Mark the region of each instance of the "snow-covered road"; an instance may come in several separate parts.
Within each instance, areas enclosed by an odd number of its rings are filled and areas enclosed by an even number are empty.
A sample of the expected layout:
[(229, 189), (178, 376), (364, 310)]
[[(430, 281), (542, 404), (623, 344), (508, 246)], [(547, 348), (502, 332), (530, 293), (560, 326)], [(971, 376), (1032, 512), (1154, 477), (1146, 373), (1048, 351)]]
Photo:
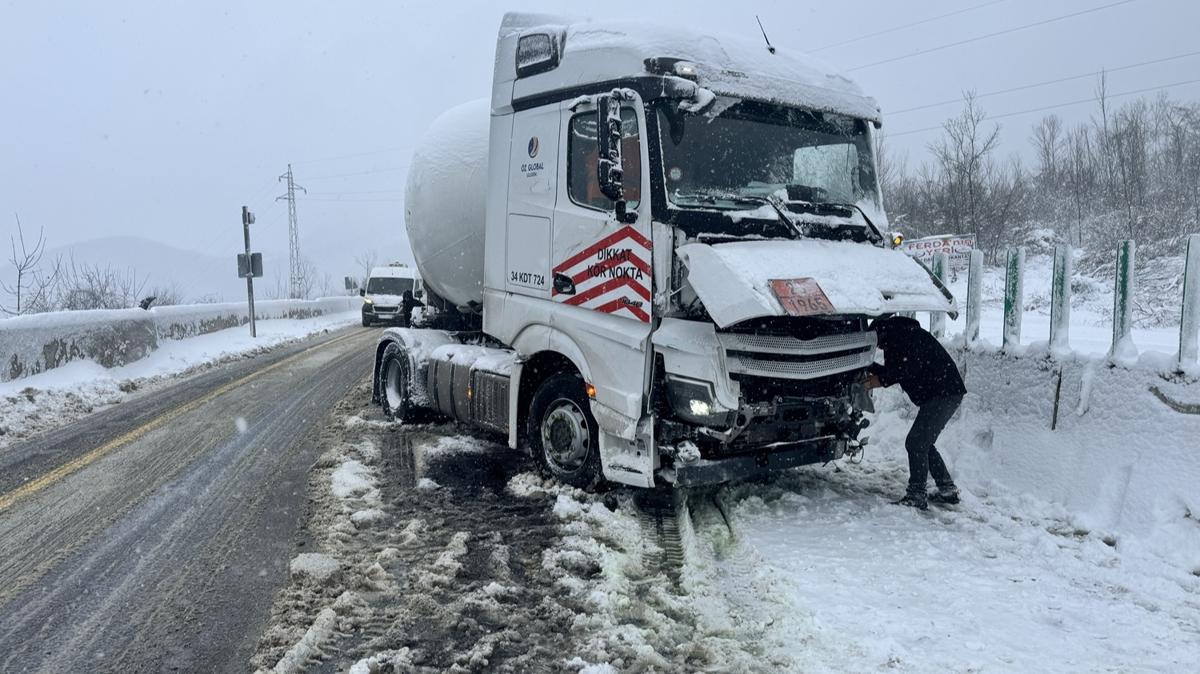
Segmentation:
[(131, 396), (120, 405), (10, 447), (0, 454), (0, 672), (236, 671), (244, 668), (276, 588), (285, 578), (304, 504), (303, 482), (318, 451), (314, 438), (331, 406), (369, 369), (372, 331), (353, 329), (266, 353), (158, 387), (152, 395)]

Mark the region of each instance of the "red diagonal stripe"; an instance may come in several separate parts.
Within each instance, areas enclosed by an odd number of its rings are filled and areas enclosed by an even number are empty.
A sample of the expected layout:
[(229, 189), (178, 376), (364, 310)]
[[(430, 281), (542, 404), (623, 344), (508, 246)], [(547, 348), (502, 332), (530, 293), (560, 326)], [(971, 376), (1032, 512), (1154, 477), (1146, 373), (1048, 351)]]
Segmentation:
[(652, 248), (651, 241), (629, 226), (627, 226), (587, 247), (553, 268), (553, 272), (559, 272), (572, 267), (594, 254), (600, 249), (610, 246), (627, 238), (632, 240), (648, 249)]
[(611, 258), (600, 264), (595, 267), (587, 267), (572, 278), (572, 281), (577, 284), (582, 282), (593, 276), (593, 272), (605, 271), (625, 263), (632, 264), (648, 276), (651, 274), (650, 266), (635, 255), (631, 254), (628, 259), (623, 260), (618, 257)]
[(627, 310), (643, 322), (650, 322), (650, 317), (647, 312), (640, 308), (623, 302), (622, 298), (618, 298), (596, 308), (595, 311), (612, 314), (622, 309)]
[(648, 290), (633, 279), (628, 277), (613, 278), (593, 287), (577, 295), (572, 296), (565, 300), (565, 304), (577, 306), (583, 303), (600, 296), (612, 290), (625, 286), (632, 288), (638, 295), (649, 301), (651, 296)]

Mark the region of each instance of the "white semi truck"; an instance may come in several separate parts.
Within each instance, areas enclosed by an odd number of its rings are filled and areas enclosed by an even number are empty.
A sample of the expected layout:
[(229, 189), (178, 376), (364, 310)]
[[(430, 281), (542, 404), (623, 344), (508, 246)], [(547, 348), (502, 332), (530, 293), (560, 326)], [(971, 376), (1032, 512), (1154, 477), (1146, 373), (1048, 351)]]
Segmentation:
[(818, 62), (755, 42), (630, 23), (577, 21), (509, 13), (500, 27), (491, 98), (450, 110), (435, 122), (412, 159), (405, 205), (409, 238), (426, 291), (425, 304), (410, 328), (385, 330), (377, 346), (373, 393), (389, 418), (410, 419), (422, 409), (507, 436), (510, 447), (528, 447), (550, 474), (585, 489), (603, 480), (637, 486), (706, 484), (839, 457), (855, 450), (870, 400), (862, 381), (877, 349), (869, 318), (918, 311), (956, 312), (955, 298), (923, 266), (890, 246), (879, 187), (874, 139), (881, 120), (877, 104), (850, 81)]

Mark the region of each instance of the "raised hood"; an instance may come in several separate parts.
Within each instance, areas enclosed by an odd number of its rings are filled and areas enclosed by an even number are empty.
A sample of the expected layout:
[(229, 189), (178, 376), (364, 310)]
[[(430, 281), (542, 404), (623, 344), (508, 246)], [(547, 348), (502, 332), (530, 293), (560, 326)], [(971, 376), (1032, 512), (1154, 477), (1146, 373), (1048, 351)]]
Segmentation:
[(873, 316), (903, 312), (930, 311), (957, 313), (957, 305), (951, 294), (919, 263), (904, 253), (860, 243), (817, 240), (781, 241), (776, 240), (707, 244), (693, 243), (679, 247), (678, 252), (688, 270), (688, 280), (717, 326), (723, 328), (742, 321), (763, 316), (857, 314)]

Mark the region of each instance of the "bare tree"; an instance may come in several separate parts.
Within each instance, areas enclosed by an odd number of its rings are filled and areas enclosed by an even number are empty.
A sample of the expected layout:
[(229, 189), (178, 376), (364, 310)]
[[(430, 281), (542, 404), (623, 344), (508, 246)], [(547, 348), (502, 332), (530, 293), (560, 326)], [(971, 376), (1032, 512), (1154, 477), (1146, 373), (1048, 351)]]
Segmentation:
[(993, 125), (989, 130), (982, 127), (987, 114), (978, 106), (973, 92), (966, 92), (964, 106), (959, 116), (946, 121), (943, 125), (943, 135), (928, 146), (939, 168), (939, 178), (942, 184), (942, 204), (948, 225), (959, 232), (974, 231), (981, 239), (1000, 240), (999, 232), (992, 233), (991, 229), (1002, 229), (1005, 224), (982, 219), (987, 190), (982, 177), (990, 170), (988, 162), (999, 141), (999, 126)]
[(147, 278), (139, 278), (135, 269), (129, 268), (122, 270), (110, 265), (87, 263), (77, 263), (72, 256), (68, 265), (63, 266), (57, 284), (57, 304), (60, 309), (70, 310), (111, 309), (129, 308), (136, 305), (147, 282)]
[(153, 303), (156, 306), (171, 306), (183, 303), (183, 294), (177, 283), (172, 282), (168, 284), (156, 286), (147, 291), (146, 296), (154, 298)]
[(1039, 165), (1039, 174), (1043, 179), (1055, 184), (1059, 181), (1060, 167), (1060, 153), (1062, 149), (1062, 122), (1056, 115), (1047, 115), (1034, 128), (1031, 140), (1036, 152)]
[(373, 249), (369, 249), (355, 256), (354, 260), (358, 267), (361, 273), (360, 287), (365, 287), (367, 281), (369, 277), (371, 269), (378, 266), (378, 252)]
[(319, 286), (319, 272), (314, 263), (308, 257), (302, 257), (299, 266), (299, 273), (295, 281), (295, 286), (296, 296), (292, 299), (311, 299), (314, 292)]
[(10, 237), (10, 262), (13, 268), (15, 279), (13, 285), (0, 280), (0, 290), (13, 298), (11, 306), (0, 305), (0, 312), (11, 315), (18, 315), (47, 310), (49, 303), (49, 295), (57, 280), (61, 264), (55, 261), (48, 272), (42, 269), (45, 246), (44, 230), (40, 228), (35, 242), (31, 245), (26, 241), (19, 215), (14, 214), (18, 234)]

